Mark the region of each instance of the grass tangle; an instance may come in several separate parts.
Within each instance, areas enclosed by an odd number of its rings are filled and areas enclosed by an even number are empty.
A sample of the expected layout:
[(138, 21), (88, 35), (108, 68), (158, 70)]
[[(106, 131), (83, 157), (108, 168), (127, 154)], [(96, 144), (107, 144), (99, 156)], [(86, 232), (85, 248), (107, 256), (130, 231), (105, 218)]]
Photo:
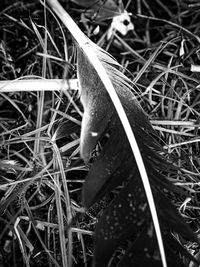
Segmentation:
[[(83, 111), (77, 91), (71, 90), (67, 91), (41, 92), (32, 91), (28, 88), (22, 92), (16, 91), (5, 93), (0, 92), (0, 266), (6, 266), (90, 266), (93, 254), (92, 238), (94, 227), (100, 215), (111, 199), (107, 198), (95, 205), (85, 214), (81, 204), (81, 189), (88, 170), (79, 155), (79, 141), (81, 120)], [(174, 162), (183, 169), (181, 175), (167, 174), (170, 180), (188, 193), (186, 198), (171, 196), (174, 204), (196, 233), (199, 229), (199, 190), (200, 150), (199, 143), (200, 111), (199, 76), (200, 56), (199, 21), (200, 17), (198, 1), (154, 0), (122, 1), (128, 12), (132, 13), (131, 20), (135, 27), (124, 36), (117, 32), (112, 33), (111, 38), (106, 38), (112, 20), (106, 19), (97, 21), (94, 17), (85, 17), (86, 9), (77, 5), (72, 1), (62, 0), (61, 3), (88, 37), (110, 53), (128, 70), (127, 74), (132, 81), (139, 100), (160, 137), (160, 142), (173, 158)], [(26, 77), (37, 77), (49, 79), (76, 79), (76, 58), (73, 42), (69, 33), (60, 23), (49, 10), (44, 8), (39, 1), (24, 1), (4, 0), (0, 5), (0, 80), (5, 81)], [(193, 255), (199, 251), (198, 245), (184, 240), (179, 240)], [(116, 266), (117, 259), (123, 252), (123, 248), (116, 253), (111, 266)]]

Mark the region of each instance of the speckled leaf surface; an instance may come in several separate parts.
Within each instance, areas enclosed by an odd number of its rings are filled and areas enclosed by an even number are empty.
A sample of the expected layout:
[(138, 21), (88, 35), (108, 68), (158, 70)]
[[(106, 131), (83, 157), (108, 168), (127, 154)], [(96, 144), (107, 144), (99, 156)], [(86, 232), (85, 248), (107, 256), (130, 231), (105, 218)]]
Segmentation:
[[(117, 265), (117, 267), (128, 267), (132, 266), (143, 267), (147, 266), (158, 267), (162, 267), (162, 264), (160, 258), (156, 240), (154, 235), (152, 235), (152, 225), (150, 225), (149, 228), (144, 229), (135, 241), (131, 244), (129, 248), (125, 253), (125, 254)], [(163, 236), (165, 246), (165, 250), (167, 257), (167, 262), (168, 266), (184, 267), (183, 266), (185, 265), (181, 261), (173, 251), (172, 247), (167, 246), (166, 244), (169, 244), (168, 235), (166, 232)], [(177, 241), (173, 240), (172, 244), (176, 243), (179, 249), (183, 249), (184, 248), (180, 248), (180, 244)]]
[(99, 221), (96, 228), (95, 235), (95, 258), (96, 266), (107, 266), (109, 260), (112, 255), (119, 244), (125, 240), (131, 235), (138, 235), (144, 226), (149, 221), (150, 217), (146, 200), (142, 186), (138, 179), (135, 181), (132, 179), (121, 191), (118, 196), (110, 205), (105, 211)]

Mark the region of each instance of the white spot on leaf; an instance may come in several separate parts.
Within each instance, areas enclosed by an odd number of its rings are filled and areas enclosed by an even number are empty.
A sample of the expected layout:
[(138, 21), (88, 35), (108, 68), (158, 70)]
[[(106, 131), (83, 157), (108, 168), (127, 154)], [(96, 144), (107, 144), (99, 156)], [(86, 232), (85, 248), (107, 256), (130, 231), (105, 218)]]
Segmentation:
[(96, 132), (91, 132), (92, 137), (94, 137), (98, 136), (98, 133)]

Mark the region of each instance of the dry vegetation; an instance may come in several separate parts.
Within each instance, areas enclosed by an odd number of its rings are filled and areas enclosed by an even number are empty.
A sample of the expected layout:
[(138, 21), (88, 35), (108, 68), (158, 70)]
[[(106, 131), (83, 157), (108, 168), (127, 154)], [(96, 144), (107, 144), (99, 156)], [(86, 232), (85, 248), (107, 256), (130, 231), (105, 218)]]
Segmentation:
[[(90, 266), (93, 251), (92, 234), (95, 223), (106, 203), (103, 201), (84, 214), (81, 208), (81, 188), (88, 169), (80, 158), (78, 148), (82, 111), (77, 92), (27, 92), (0, 93), (0, 266), (61, 266), (64, 261), (60, 246), (67, 242), (67, 260), (73, 261), (74, 266)], [(98, 34), (94, 34), (97, 24), (92, 20), (85, 21), (82, 17), (83, 10), (72, 2), (62, 0), (61, 2), (84, 32), (95, 42), (111, 53), (119, 62), (128, 69), (128, 76), (135, 81), (141, 104), (150, 118), (161, 139), (161, 143), (173, 157), (175, 162), (183, 169), (186, 175), (178, 177), (169, 174), (169, 179), (189, 192), (188, 197), (172, 199), (174, 203), (195, 232), (199, 230), (199, 182), (200, 156), (199, 137), (200, 117), (199, 69), (195, 72), (191, 71), (191, 67), (200, 65), (200, 22), (200, 1), (174, 0), (169, 1), (155, 0), (122, 1), (131, 14), (135, 29), (124, 36), (117, 33), (108, 41), (105, 34), (110, 25), (110, 19), (100, 23), (100, 30)], [(5, 0), (0, 3), (0, 80), (11, 80), (24, 77), (36, 76), (48, 78), (72, 79), (77, 77), (73, 42), (69, 33), (38, 1), (23, 1)], [(184, 240), (185, 246), (193, 253), (197, 252), (198, 246)], [(59, 234), (59, 227), (64, 223), (66, 231), (65, 235)], [(68, 221), (75, 216), (71, 224), (72, 228), (68, 231)]]

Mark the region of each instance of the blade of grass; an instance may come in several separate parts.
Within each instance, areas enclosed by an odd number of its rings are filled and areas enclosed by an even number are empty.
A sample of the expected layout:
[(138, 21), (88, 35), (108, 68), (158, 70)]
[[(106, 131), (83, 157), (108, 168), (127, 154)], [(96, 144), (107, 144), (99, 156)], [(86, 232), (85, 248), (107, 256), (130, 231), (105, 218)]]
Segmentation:
[(72, 266), (72, 243), (73, 245), (72, 238), (72, 233), (70, 228), (69, 226), (68, 233), (68, 260), (67, 262), (66, 254), (66, 250), (64, 234), (64, 226), (62, 209), (61, 204), (60, 193), (59, 189), (60, 190), (57, 186), (59, 185), (59, 179), (60, 175), (61, 175), (63, 187), (64, 189), (64, 194), (66, 206), (67, 222), (69, 224), (72, 218), (71, 204), (70, 199), (67, 182), (66, 179), (64, 168), (61, 157), (60, 152), (57, 146), (54, 142), (52, 142), (53, 146), (55, 162), (55, 167), (60, 170), (60, 174), (55, 174), (55, 181), (57, 185), (56, 188), (56, 199), (58, 215), (59, 229), (60, 238), (61, 244), (61, 249), (63, 256), (64, 254), (63, 266)]
[(78, 83), (77, 79), (64, 80), (60, 79), (29, 79), (25, 80), (16, 80), (4, 81), (0, 81), (0, 93), (18, 92), (21, 91), (25, 92), (36, 91), (47, 91), (66, 90), (78, 90)]

